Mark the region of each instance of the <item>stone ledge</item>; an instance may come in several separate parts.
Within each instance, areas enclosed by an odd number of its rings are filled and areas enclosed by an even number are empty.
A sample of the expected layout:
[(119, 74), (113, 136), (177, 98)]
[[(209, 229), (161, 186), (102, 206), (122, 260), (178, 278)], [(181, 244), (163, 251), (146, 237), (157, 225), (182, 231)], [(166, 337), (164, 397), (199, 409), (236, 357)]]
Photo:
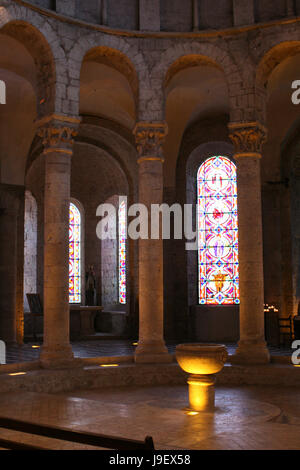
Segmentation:
[[(11, 376), (7, 373), (0, 374), (0, 392), (21, 391), (19, 390), (43, 393), (56, 393), (84, 389), (92, 389), (110, 387), (160, 385), (182, 385), (186, 383), (187, 376), (176, 363), (168, 364), (141, 364), (137, 365), (129, 362), (123, 363), (116, 358), (105, 358), (105, 364), (119, 363), (119, 367), (100, 367), (101, 362), (104, 363), (104, 358), (96, 359), (73, 368), (61, 370), (27, 370), (25, 375)], [(300, 368), (289, 365), (275, 364), (260, 366), (240, 366), (227, 364), (218, 376), (217, 383), (224, 385), (263, 385), (300, 386)], [(22, 372), (19, 366), (18, 371)]]

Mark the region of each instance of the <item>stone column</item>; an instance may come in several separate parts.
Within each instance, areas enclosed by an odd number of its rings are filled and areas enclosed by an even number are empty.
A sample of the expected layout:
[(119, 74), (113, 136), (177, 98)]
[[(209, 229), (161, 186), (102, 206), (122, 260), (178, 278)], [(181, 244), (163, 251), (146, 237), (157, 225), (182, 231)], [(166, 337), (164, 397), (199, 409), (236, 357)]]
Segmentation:
[(256, 121), (249, 123), (229, 123), (230, 137), (235, 147), (235, 158), (237, 167), (238, 215), (239, 239), (239, 267), (240, 289), (240, 339), (237, 350), (233, 358), (233, 362), (252, 364), (267, 363), (270, 359), (264, 336), (264, 291), (263, 268), (262, 223), (261, 192), (260, 165), (262, 146), (266, 139), (266, 129)]
[(101, 19), (100, 23), (103, 25), (107, 25), (108, 19), (108, 9), (107, 0), (101, 0)]
[(294, 0), (286, 0), (286, 15), (289, 16), (295, 16), (295, 9)]
[(22, 199), (24, 195), (24, 187), (12, 185), (6, 185), (0, 185), (0, 339), (8, 343), (15, 343), (17, 336), (17, 320), (21, 320), (17, 314), (18, 299), (18, 241), (18, 222), (20, 226), (20, 211)]
[(69, 255), (68, 246), (70, 190), (70, 176), (73, 139), (78, 123), (75, 119), (57, 116), (53, 116), (40, 123), (39, 135), (43, 137), (45, 168), (44, 230), (44, 341), (40, 359), (43, 367), (58, 367), (69, 364), (73, 357), (72, 350), (69, 339), (69, 287), (68, 280), (69, 268), (68, 259)]
[[(160, 234), (160, 239), (139, 239), (139, 341), (135, 355), (135, 361), (147, 363), (171, 362), (171, 357), (168, 353), (163, 337), (163, 241)], [(163, 161), (162, 145), (167, 132), (167, 123), (151, 123), (141, 122), (136, 125), (134, 132), (137, 144), (139, 169), (139, 202), (147, 207), (149, 224), (149, 238), (151, 233), (150, 226), (151, 204), (162, 204), (163, 198)]]
[(198, 31), (199, 29), (199, 15), (198, 0), (193, 0), (193, 31)]

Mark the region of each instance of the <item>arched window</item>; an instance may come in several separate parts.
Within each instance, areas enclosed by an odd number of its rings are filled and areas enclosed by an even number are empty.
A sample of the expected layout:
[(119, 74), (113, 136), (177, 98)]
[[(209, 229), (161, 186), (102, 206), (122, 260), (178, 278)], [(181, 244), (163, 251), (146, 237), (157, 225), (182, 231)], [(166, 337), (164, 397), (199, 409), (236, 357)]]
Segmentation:
[(127, 228), (126, 217), (126, 205), (125, 201), (122, 201), (119, 206), (118, 216), (119, 220), (119, 302), (122, 304), (126, 304), (126, 238), (127, 240), (126, 233)]
[(236, 167), (231, 160), (223, 156), (214, 156), (206, 160), (199, 168), (197, 178), (198, 210), (198, 259), (199, 281), (199, 303), (209, 305), (224, 305), (239, 304), (239, 277), (238, 254), (238, 231), (237, 198)]
[(81, 216), (80, 212), (78, 208), (75, 204), (71, 202), (69, 208), (69, 303), (81, 303)]

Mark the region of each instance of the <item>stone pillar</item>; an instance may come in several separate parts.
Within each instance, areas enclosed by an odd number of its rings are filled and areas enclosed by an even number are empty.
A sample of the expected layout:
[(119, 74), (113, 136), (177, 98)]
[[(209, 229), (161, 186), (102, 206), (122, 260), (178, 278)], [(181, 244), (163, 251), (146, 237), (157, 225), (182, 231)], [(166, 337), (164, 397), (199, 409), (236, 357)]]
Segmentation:
[(286, 0), (286, 15), (289, 16), (295, 16), (295, 9), (294, 0)]
[(254, 23), (255, 21), (254, 10), (254, 1), (252, 0), (233, 0), (233, 6), (234, 26), (236, 26), (249, 25)]
[(233, 358), (233, 362), (252, 364), (267, 363), (270, 359), (264, 336), (264, 291), (263, 268), (262, 223), (261, 192), (260, 165), (262, 146), (266, 139), (266, 129), (257, 122), (229, 124), (230, 137), (235, 147), (235, 158), (237, 167), (238, 215), (239, 239), (239, 267), (240, 289), (240, 339), (238, 348)]
[(20, 202), (18, 214), (17, 227), (17, 262), (16, 285), (16, 340), (19, 345), (23, 344), (24, 336), (24, 228), (25, 206), (25, 187), (21, 186), (19, 191), (20, 195)]
[(199, 15), (198, 0), (192, 0), (193, 2), (193, 31), (198, 31), (199, 29)]
[(107, 0), (101, 0), (101, 24), (103, 25), (107, 25), (108, 19), (108, 9)]
[[(135, 355), (135, 361), (147, 363), (171, 362), (171, 357), (168, 353), (163, 337), (163, 241), (160, 233), (159, 239), (139, 239), (139, 341)], [(162, 145), (167, 132), (167, 123), (147, 123), (142, 122), (137, 124), (134, 130), (137, 145), (139, 169), (139, 202), (147, 207), (149, 224), (149, 237), (151, 232), (150, 228), (151, 204), (162, 204), (163, 196), (163, 162)]]
[(160, 0), (139, 0), (139, 29), (142, 31), (160, 31)]
[(68, 259), (69, 255), (68, 246), (70, 190), (70, 176), (73, 139), (78, 123), (75, 119), (57, 116), (53, 116), (40, 123), (39, 135), (43, 137), (45, 168), (44, 230), (44, 341), (40, 359), (43, 367), (58, 367), (69, 364), (73, 357), (72, 350), (69, 339), (69, 289), (68, 278), (69, 268)]
[(22, 319), (18, 317), (23, 313), (18, 311), (19, 294), (18, 290), (19, 258), (19, 248), (18, 243), (19, 241), (20, 215), (22, 196), (24, 197), (24, 187), (4, 184), (0, 186), (0, 339), (8, 343), (15, 343), (17, 336), (17, 323)]

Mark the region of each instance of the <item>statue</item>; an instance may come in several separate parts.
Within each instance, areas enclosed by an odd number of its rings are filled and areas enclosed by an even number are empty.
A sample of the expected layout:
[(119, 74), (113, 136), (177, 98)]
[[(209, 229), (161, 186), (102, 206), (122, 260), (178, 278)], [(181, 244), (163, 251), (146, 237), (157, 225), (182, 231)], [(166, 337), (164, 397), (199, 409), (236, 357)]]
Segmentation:
[(86, 274), (86, 302), (85, 302), (87, 306), (92, 306), (96, 305), (96, 278), (93, 265), (89, 265), (89, 270)]

